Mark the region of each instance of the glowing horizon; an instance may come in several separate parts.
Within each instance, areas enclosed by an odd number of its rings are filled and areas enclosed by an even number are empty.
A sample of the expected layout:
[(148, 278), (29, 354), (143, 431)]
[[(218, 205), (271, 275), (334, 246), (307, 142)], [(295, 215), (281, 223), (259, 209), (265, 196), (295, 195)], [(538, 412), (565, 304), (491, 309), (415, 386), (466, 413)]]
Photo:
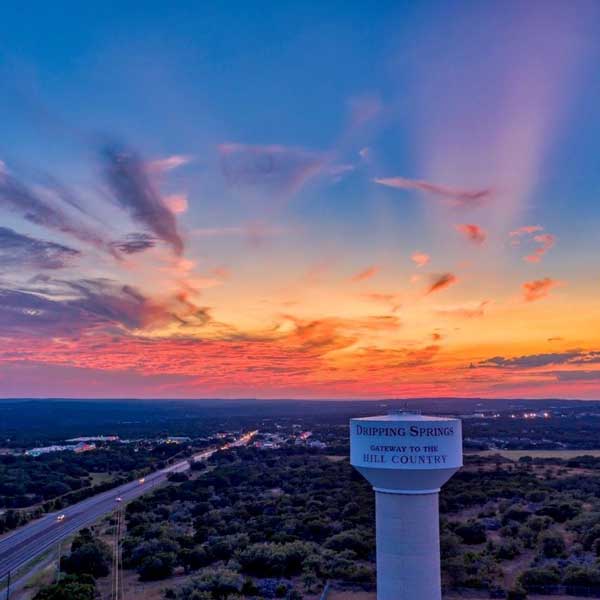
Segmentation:
[(234, 19), (224, 9), (152, 5), (144, 15), (125, 8), (91, 17), (76, 12), (64, 23), (42, 10), (26, 32), (17, 12), (8, 11), (0, 29), (7, 44), (0, 115), (6, 126), (0, 153), (0, 397), (283, 398), (491, 397), (600, 399), (600, 278), (594, 260), (600, 249), (597, 165), (600, 83), (592, 68), (599, 58), (600, 44), (591, 25), (598, 16), (596, 3), (582, 1), (576, 15), (567, 2), (508, 2), (477, 6), (461, 1), (451, 11), (424, 3), (386, 3), (368, 8), (274, 7), (269, 16), (248, 8)]

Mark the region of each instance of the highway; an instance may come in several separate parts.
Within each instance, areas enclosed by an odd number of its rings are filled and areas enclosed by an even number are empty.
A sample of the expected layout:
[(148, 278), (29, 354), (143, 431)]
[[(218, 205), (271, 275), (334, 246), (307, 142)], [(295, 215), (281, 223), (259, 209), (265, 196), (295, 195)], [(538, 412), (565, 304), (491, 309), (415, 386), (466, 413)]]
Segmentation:
[[(87, 499), (57, 512), (51, 513), (22, 527), (0, 539), (0, 582), (10, 573), (13, 573), (43, 553), (49, 548), (84, 527), (92, 524), (100, 518), (114, 511), (120, 503), (115, 499), (120, 498), (123, 504), (148, 492), (157, 486), (165, 482), (170, 474), (187, 471), (190, 467), (191, 462), (207, 459), (219, 450), (246, 445), (258, 432), (254, 431), (243, 435), (235, 441), (216, 449), (207, 450), (146, 476), (143, 483), (138, 480), (132, 481)], [(58, 521), (59, 515), (65, 515), (62, 520)]]

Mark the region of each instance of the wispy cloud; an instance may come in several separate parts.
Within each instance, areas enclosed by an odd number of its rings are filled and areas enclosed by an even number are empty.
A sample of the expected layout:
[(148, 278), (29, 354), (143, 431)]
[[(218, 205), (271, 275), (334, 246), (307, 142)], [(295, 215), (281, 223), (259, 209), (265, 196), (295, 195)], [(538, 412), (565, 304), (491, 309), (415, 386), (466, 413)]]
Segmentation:
[(523, 226), (517, 229), (510, 232), (509, 236), (513, 238), (518, 238), (524, 235), (532, 234), (543, 230), (543, 227), (539, 225), (535, 225), (531, 226)]
[(596, 382), (600, 381), (600, 370), (591, 370), (586, 371), (580, 370), (566, 370), (562, 371), (555, 371), (551, 373), (558, 378), (558, 380), (562, 382)]
[(16, 232), (10, 228), (0, 227), (0, 271), (10, 268), (59, 269), (71, 265), (75, 259), (80, 256), (81, 252), (63, 245), (30, 237)]
[(443, 317), (461, 318), (468, 319), (484, 317), (486, 308), (491, 304), (491, 300), (485, 300), (475, 305), (470, 305), (460, 306), (437, 310), (436, 314)]
[(370, 94), (352, 98), (349, 103), (350, 109), (350, 125), (351, 129), (361, 127), (381, 114), (383, 107), (381, 99), (377, 95), (371, 94)]
[[(107, 250), (109, 246), (99, 233), (70, 216), (65, 210), (52, 201), (50, 197), (46, 197), (38, 191), (33, 190), (3, 169), (0, 173), (0, 206), (16, 214), (20, 215), (29, 222), (52, 231), (64, 233), (82, 242)], [(70, 198), (70, 204), (75, 203), (74, 199)], [(59, 192), (58, 197), (65, 195)]]
[(595, 363), (600, 363), (600, 351), (575, 349), (562, 352), (544, 353), (524, 355), (513, 357), (496, 356), (477, 363), (481, 366), (490, 366), (500, 368), (518, 369), (521, 368), (536, 368), (554, 365), (587, 365)]
[(489, 188), (474, 190), (453, 188), (428, 182), (423, 180), (411, 179), (400, 177), (393, 177), (389, 178), (375, 178), (374, 182), (391, 188), (410, 190), (417, 190), (431, 195), (438, 196), (451, 201), (452, 205), (465, 207), (476, 206), (488, 200), (491, 196), (493, 192)]
[(479, 226), (475, 224), (459, 224), (455, 226), (455, 227), (458, 232), (462, 234), (465, 238), (474, 243), (480, 245), (484, 243), (487, 237), (486, 231)]
[(153, 160), (146, 164), (147, 170), (152, 173), (160, 173), (167, 172), (190, 163), (192, 161), (192, 157), (187, 155), (172, 155), (170, 156)]
[(165, 205), (160, 195), (149, 179), (144, 164), (136, 154), (129, 150), (113, 145), (105, 148), (102, 154), (105, 176), (113, 195), (122, 208), (128, 211), (132, 218), (140, 224), (148, 228), (159, 239), (169, 244), (177, 255), (182, 255), (184, 244), (178, 230), (174, 215)]
[(275, 333), (275, 338), (284, 339), (286, 344), (294, 348), (304, 351), (315, 351), (322, 355), (337, 350), (348, 348), (356, 343), (365, 334), (369, 334), (394, 331), (401, 327), (401, 322), (397, 317), (388, 315), (379, 315), (353, 319), (327, 317), (319, 319), (307, 320), (288, 315), (285, 319), (293, 324), (292, 332), (286, 331), (281, 334)]
[(421, 268), (429, 263), (431, 258), (429, 254), (417, 251), (411, 255), (411, 260), (415, 263), (417, 267)]
[(104, 278), (63, 280), (39, 275), (26, 286), (0, 289), (0, 330), (14, 334), (21, 334), (32, 337), (77, 336), (86, 331), (102, 331), (108, 334), (119, 335), (141, 329), (148, 330), (170, 326), (178, 328), (203, 327), (210, 319), (208, 309), (198, 306), (190, 300), (186, 292), (180, 292), (171, 297), (161, 301), (150, 298), (135, 287)]
[(443, 290), (458, 282), (458, 277), (451, 273), (445, 273), (441, 274), (432, 276), (432, 282), (427, 290), (426, 294), (429, 295), (429, 294)]
[(318, 174), (326, 163), (327, 159), (325, 155), (301, 149), (279, 145), (250, 145), (238, 143), (224, 143), (219, 146), (219, 150), (222, 174), (230, 185), (255, 185), (270, 186), (278, 193), (293, 193), (300, 189), (309, 179)]
[(351, 281), (356, 282), (361, 282), (370, 279), (376, 275), (379, 271), (379, 266), (372, 265), (358, 272), (351, 277)]
[(390, 293), (369, 292), (369, 293), (360, 294), (362, 295), (360, 296), (372, 302), (380, 304), (388, 305), (392, 312), (398, 311), (401, 307), (401, 300), (399, 295)]
[(547, 277), (542, 279), (526, 282), (522, 286), (524, 300), (528, 302), (539, 300), (547, 296), (553, 288), (561, 283), (558, 281)]

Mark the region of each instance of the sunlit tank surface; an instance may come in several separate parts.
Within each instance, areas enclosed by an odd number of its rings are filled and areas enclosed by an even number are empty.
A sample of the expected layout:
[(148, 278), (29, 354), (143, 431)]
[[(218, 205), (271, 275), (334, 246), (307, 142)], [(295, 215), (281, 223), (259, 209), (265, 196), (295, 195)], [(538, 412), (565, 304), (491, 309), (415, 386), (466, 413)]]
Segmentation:
[(439, 528), (439, 489), (462, 465), (462, 432), (460, 419), (429, 417), (414, 412), (398, 411), (387, 415), (352, 419), (350, 423), (351, 464), (371, 483), (376, 494), (377, 576), (377, 600), (441, 600)]

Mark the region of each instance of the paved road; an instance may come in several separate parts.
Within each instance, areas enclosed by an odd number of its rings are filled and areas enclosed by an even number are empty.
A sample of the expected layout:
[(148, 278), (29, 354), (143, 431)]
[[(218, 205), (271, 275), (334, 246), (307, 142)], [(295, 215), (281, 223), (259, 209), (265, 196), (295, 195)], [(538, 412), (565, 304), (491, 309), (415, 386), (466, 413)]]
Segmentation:
[[(121, 497), (123, 503), (134, 499), (146, 493), (166, 481), (169, 474), (188, 471), (191, 461), (205, 460), (217, 451), (216, 449), (203, 452), (146, 476), (143, 484), (136, 480), (89, 498), (55, 513), (51, 513), (31, 523), (0, 539), (0, 580), (4, 579), (9, 572), (13, 573), (40, 555), (50, 547), (84, 527), (90, 525), (102, 517), (112, 512), (118, 504), (116, 498)], [(241, 437), (233, 443), (225, 445), (223, 449), (246, 445), (257, 432), (251, 432)], [(65, 515), (62, 521), (57, 521), (58, 515)]]

